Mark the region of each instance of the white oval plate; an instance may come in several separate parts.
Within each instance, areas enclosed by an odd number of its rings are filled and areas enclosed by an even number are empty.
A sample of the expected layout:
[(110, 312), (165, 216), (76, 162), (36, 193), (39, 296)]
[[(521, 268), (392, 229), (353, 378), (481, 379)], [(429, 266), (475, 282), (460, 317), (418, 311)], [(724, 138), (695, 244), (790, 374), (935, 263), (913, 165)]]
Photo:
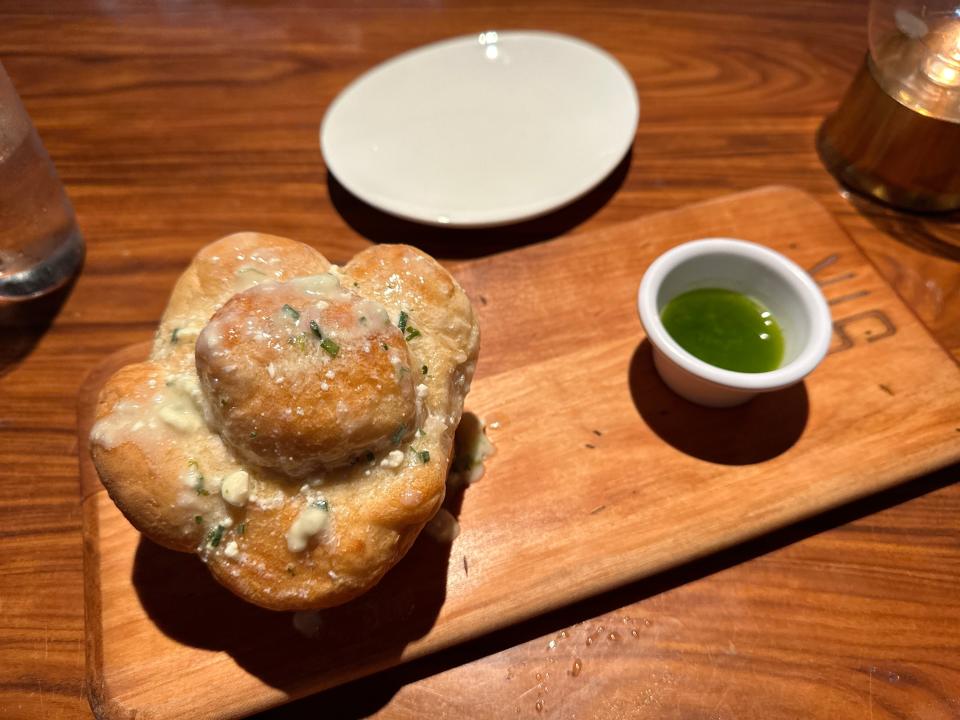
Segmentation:
[(376, 67), (355, 80), (332, 102), (320, 127), (320, 143), (327, 167), (345, 188), (369, 204), (396, 216), (429, 224), (474, 227), (499, 225), (536, 217), (568, 203), (594, 188), (613, 170), (631, 146), (639, 117), (639, 103), (633, 81), (621, 64), (605, 51), (574, 37), (545, 32), (489, 32), (446, 40), (408, 51)]

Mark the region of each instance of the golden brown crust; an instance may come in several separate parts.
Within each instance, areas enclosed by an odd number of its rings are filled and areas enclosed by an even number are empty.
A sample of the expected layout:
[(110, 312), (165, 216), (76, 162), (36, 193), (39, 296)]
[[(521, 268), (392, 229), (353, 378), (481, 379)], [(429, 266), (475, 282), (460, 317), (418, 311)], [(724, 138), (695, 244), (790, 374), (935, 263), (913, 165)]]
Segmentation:
[(441, 504), (453, 437), (476, 360), (480, 334), (468, 298), (446, 271), (424, 253), (405, 246), (373, 246), (339, 270), (310, 247), (283, 238), (245, 233), (222, 239), (201, 251), (178, 281), (159, 328), (150, 361), (123, 368), (108, 381), (101, 394), (91, 444), (93, 459), (112, 498), (135, 526), (152, 539), (173, 549), (198, 552), (221, 583), (251, 602), (274, 609), (322, 608), (344, 602), (370, 588), (400, 559)]
[(253, 463), (277, 468), (290, 475), (301, 476), (353, 461), (409, 437), (415, 428), (417, 410), (411, 357), (402, 334), (386, 313), (356, 294), (336, 287), (315, 290), (290, 282), (262, 284), (234, 296), (216, 312), (197, 340), (196, 361), (202, 387), (214, 416), (214, 425), (237, 452)]

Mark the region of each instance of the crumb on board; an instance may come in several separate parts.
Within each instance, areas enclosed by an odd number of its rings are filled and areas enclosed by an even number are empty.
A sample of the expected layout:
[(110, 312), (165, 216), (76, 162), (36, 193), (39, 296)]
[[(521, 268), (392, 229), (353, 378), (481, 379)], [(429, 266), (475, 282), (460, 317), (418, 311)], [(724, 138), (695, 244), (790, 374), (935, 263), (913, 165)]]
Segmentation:
[(597, 506), (591, 510), (589, 514), (592, 515), (596, 514), (600, 512), (605, 509), (606, 505), (602, 503), (602, 505)]

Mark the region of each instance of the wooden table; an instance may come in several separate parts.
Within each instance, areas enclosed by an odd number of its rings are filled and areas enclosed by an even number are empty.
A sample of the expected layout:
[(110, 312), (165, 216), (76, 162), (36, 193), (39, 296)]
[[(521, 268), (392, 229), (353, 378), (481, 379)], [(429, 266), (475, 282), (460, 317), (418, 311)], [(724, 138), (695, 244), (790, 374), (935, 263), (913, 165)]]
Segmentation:
[[(0, 54), (67, 186), (89, 245), (86, 267), (61, 310), (50, 320), (3, 313), (0, 376), (0, 717), (89, 717), (84, 691), (81, 543), (76, 472), (75, 395), (85, 372), (112, 350), (150, 337), (175, 278), (197, 247), (233, 230), (258, 229), (309, 241), (343, 261), (371, 240), (424, 238), (438, 255), (451, 260), (566, 233), (597, 229), (648, 213), (772, 182), (802, 187), (824, 202), (943, 345), (960, 359), (960, 230), (948, 221), (907, 217), (843, 195), (821, 165), (812, 145), (817, 125), (836, 103), (866, 49), (866, 3), (762, 0), (622, 3), (443, 4), (414, 0), (404, 5), (278, 3), (269, 9), (253, 3), (38, 2), (0, 2)], [(953, 468), (742, 547), (523, 625), (276, 711), (272, 715), (415, 717), (960, 718), (960, 488)], [(348, 81), (384, 58), (435, 39), (492, 28), (540, 28), (575, 34), (610, 50), (632, 72), (642, 101), (641, 121), (631, 158), (600, 191), (564, 212), (506, 233), (478, 232), (453, 241), (389, 219), (351, 198), (327, 176), (318, 148), (317, 127), (327, 105)]]

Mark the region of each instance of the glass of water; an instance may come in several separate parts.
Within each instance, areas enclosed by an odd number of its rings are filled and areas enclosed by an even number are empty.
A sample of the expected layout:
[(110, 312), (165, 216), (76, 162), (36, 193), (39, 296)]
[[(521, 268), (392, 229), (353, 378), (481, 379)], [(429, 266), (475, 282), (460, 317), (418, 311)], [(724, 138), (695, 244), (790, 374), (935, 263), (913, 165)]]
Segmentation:
[(76, 223), (74, 212), (49, 157), (6, 72), (0, 63), (0, 305), (32, 299), (51, 292), (65, 285), (81, 267), (84, 255), (84, 243)]

